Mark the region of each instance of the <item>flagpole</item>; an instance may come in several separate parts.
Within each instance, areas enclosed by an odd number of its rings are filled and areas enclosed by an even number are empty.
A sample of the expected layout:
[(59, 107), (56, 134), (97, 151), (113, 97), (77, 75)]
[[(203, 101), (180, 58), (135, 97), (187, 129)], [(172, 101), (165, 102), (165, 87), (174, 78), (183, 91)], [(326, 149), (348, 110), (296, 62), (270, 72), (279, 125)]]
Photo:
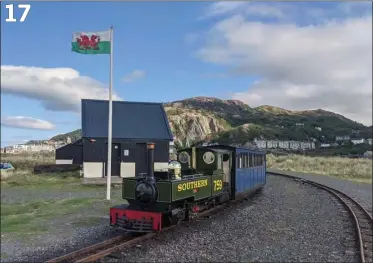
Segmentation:
[(113, 26), (111, 26), (110, 31), (110, 70), (109, 91), (109, 106), (108, 127), (108, 152), (107, 157), (108, 155), (107, 162), (107, 195), (106, 199), (110, 201), (111, 181), (111, 172), (112, 150), (112, 97), (113, 75)]

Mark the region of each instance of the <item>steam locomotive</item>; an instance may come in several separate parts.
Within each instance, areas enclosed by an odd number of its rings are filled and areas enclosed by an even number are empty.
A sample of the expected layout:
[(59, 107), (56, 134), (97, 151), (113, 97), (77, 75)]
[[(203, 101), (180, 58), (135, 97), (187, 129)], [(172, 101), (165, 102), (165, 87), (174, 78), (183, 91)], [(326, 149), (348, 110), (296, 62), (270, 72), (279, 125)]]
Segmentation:
[(122, 196), (128, 203), (110, 208), (110, 225), (131, 232), (156, 232), (167, 226), (174, 224), (182, 220), (188, 220), (202, 211), (231, 200), (243, 198), (262, 189), (266, 183), (266, 168), (265, 153), (244, 148), (220, 145), (187, 148), (178, 151), (177, 161), (170, 161), (168, 171), (154, 171), (154, 143), (147, 143), (148, 166), (146, 175), (129, 178), (123, 178)]

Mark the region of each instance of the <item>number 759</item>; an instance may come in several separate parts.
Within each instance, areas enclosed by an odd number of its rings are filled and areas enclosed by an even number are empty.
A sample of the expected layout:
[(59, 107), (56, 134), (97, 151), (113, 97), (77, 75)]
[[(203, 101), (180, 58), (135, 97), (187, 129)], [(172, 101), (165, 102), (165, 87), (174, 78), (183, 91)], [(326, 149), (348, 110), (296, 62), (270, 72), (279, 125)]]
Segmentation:
[(222, 180), (215, 180), (213, 181), (214, 185), (214, 191), (218, 191), (222, 189)]
[[(14, 22), (18, 21), (14, 18), (14, 6), (13, 4), (10, 4), (6, 5), (6, 7), (8, 10), (8, 18), (5, 19), (6, 22)], [(21, 17), (20, 22), (24, 22), (26, 18), (31, 7), (31, 5), (29, 4), (20, 4), (19, 3), (18, 8), (23, 8), (24, 10), (24, 11)]]

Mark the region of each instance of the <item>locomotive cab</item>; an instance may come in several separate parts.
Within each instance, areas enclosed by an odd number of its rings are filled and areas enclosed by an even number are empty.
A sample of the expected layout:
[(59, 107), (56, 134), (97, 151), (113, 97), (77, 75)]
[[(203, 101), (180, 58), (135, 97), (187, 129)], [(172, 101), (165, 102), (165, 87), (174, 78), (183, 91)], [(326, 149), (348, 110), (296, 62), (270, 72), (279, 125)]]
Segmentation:
[(232, 166), (232, 156), (230, 151), (221, 149), (212, 149), (207, 147), (203, 147), (199, 148), (194, 147), (189, 149), (180, 150), (178, 154), (178, 161), (180, 162), (181, 166), (182, 175), (184, 176), (197, 173), (201, 173), (211, 175), (215, 173), (223, 173), (223, 180), (224, 190), (230, 192), (230, 178)]

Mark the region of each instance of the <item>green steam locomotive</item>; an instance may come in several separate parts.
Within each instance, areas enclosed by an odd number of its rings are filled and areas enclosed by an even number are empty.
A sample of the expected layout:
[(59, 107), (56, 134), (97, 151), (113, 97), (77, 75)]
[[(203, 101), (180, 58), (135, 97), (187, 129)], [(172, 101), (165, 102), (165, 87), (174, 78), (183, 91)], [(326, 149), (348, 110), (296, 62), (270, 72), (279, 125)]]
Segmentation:
[(182, 220), (187, 220), (204, 210), (214, 207), (214, 206), (235, 198), (235, 186), (233, 169), (236, 162), (235, 153), (231, 148), (197, 147), (188, 148), (178, 152), (177, 161), (170, 162), (168, 171), (154, 171), (154, 143), (147, 144), (148, 152), (148, 167), (146, 176), (141, 176), (129, 178), (123, 178), (122, 198), (127, 200), (128, 204), (116, 206), (110, 208), (110, 225), (131, 232), (146, 232), (161, 231), (162, 227), (168, 226), (176, 223)]

